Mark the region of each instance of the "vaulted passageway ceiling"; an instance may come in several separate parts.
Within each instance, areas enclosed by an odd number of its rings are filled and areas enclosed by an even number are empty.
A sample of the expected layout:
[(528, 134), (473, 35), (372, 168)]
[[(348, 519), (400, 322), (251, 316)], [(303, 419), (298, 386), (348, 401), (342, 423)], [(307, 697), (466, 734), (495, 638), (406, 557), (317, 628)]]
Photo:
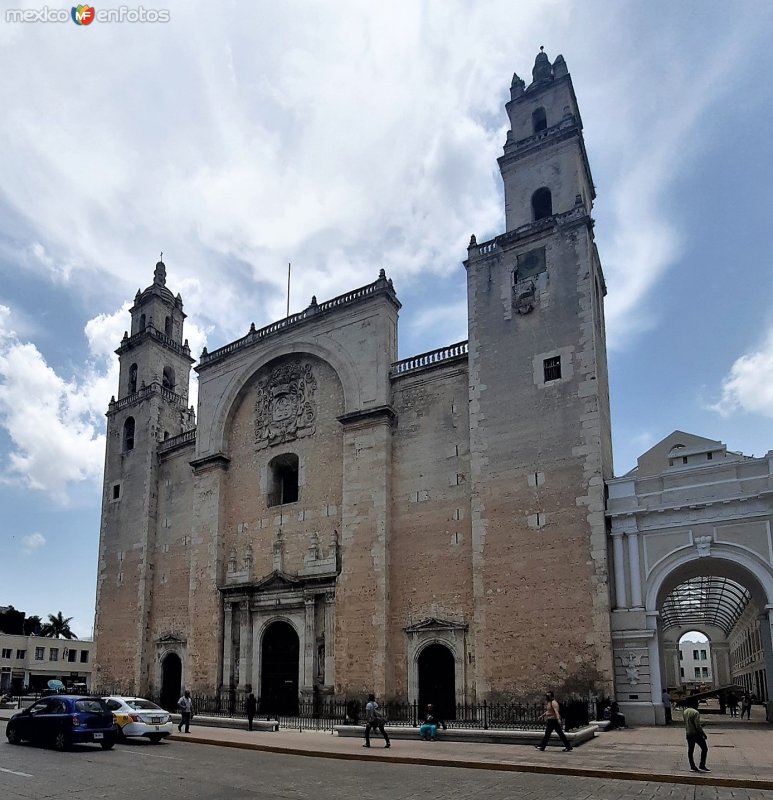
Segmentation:
[(723, 630), (726, 635), (730, 634), (752, 598), (750, 592), (740, 584), (730, 579), (716, 576), (697, 576), (684, 581), (669, 592), (662, 604), (661, 615), (664, 630), (676, 626), (715, 626)]

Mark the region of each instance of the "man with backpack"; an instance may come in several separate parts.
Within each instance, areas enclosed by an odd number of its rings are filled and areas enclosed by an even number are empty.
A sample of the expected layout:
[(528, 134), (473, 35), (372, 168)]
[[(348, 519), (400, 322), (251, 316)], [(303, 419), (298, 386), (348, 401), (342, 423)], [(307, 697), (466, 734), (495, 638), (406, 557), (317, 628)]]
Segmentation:
[(366, 706), (366, 716), (365, 739), (364, 747), (370, 747), (370, 734), (371, 730), (379, 730), (385, 741), (385, 748), (391, 748), (390, 739), (384, 728), (385, 719), (379, 714), (379, 706), (375, 699), (375, 695), (371, 693), (368, 697), (368, 702)]

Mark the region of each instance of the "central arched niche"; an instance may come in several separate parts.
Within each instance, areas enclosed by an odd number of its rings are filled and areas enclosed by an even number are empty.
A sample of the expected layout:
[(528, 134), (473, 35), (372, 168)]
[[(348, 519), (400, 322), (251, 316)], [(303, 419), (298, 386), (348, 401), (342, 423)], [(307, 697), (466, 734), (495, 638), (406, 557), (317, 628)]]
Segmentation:
[[(263, 578), (275, 569), (292, 574), (301, 574), (310, 556), (310, 548), (316, 547), (320, 558), (327, 555), (340, 521), (343, 466), (343, 436), (338, 417), (344, 413), (344, 399), (341, 383), (335, 370), (325, 361), (309, 354), (292, 353), (269, 362), (254, 374), (237, 398), (226, 434), (227, 452), (231, 460), (225, 478), (223, 525), (225, 552), (231, 556), (229, 569), (236, 571), (240, 582)], [(297, 469), (297, 493), (281, 492), (278, 487), (286, 486), (287, 470)]]

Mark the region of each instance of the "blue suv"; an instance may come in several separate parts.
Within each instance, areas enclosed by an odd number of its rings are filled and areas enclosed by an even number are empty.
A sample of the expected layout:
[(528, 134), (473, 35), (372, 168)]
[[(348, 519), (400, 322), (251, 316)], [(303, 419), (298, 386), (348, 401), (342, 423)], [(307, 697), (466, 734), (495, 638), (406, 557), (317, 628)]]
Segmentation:
[(6, 726), (6, 736), (10, 744), (19, 744), (23, 739), (52, 745), (58, 750), (65, 750), (75, 743), (99, 743), (105, 751), (113, 748), (116, 738), (113, 714), (104, 701), (99, 698), (59, 695), (54, 695), (40, 699), (28, 708), (12, 716)]

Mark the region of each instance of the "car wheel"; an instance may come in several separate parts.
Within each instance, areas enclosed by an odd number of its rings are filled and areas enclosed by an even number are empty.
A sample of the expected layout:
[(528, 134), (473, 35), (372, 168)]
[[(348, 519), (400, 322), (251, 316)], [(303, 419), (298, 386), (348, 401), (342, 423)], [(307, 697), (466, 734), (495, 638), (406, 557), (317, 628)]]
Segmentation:
[(115, 739), (111, 737), (112, 738), (107, 738), (100, 742), (100, 745), (103, 750), (112, 750), (115, 744)]
[(163, 737), (160, 735), (153, 734), (148, 737), (151, 743), (156, 744), (160, 743)]
[(15, 725), (8, 725), (6, 730), (6, 734), (9, 744), (16, 745), (21, 744), (21, 738)]
[(54, 746), (56, 750), (60, 751), (65, 751), (69, 749), (71, 744), (70, 738), (64, 730), (56, 732), (54, 739)]

